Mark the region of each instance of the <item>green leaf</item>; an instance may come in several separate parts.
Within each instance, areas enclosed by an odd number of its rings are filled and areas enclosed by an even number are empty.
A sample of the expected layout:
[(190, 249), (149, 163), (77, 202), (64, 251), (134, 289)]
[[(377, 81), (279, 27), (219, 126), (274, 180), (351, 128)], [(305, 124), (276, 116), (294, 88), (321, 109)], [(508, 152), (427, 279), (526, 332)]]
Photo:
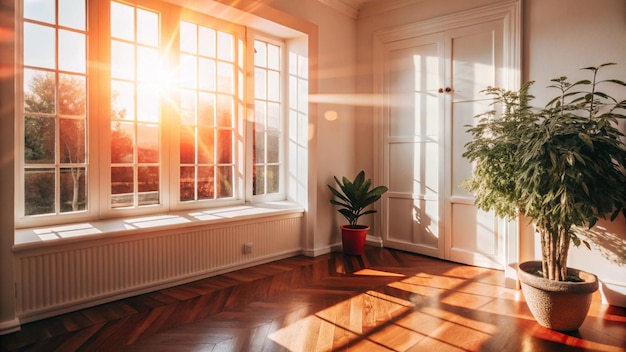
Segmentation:
[(593, 147), (593, 142), (591, 138), (588, 134), (583, 132), (579, 132), (578, 135), (578, 136), (586, 145), (590, 147), (593, 152), (594, 145)]

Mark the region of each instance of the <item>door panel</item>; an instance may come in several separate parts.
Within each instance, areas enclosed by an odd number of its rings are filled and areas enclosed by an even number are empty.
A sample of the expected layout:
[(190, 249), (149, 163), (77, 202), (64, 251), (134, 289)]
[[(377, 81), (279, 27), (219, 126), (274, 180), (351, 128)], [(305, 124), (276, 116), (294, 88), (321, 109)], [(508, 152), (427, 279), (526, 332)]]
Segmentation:
[(487, 110), (491, 102), (480, 91), (489, 86), (496, 86), (501, 84), (500, 71), (503, 58), (502, 40), (503, 24), (501, 20), (449, 31), (446, 34), (446, 43), (450, 57), (451, 68), (448, 73), (452, 89), (450, 109), (446, 110), (446, 121), (450, 121), (450, 135), (446, 158), (447, 165), (445, 175), (449, 182), (446, 193), (447, 197), (445, 204), (446, 231), (445, 259), (468, 264), (502, 269), (504, 265), (504, 248), (503, 233), (497, 229), (499, 221), (493, 214), (480, 211), (474, 204), (473, 196), (462, 187), (461, 183), (472, 175), (472, 166), (462, 155), (465, 150), (465, 144), (472, 138), (466, 131), (468, 125), (475, 124), (474, 116)]
[(443, 80), (442, 68), (443, 34), (436, 34), (395, 42), (386, 47), (386, 64), (388, 68), (385, 80), (387, 103), (388, 108), (384, 117), (384, 153), (385, 182), (390, 190), (384, 195), (383, 240), (386, 246), (438, 257), (443, 255), (443, 243), (440, 200), (441, 196), (441, 181), (440, 174), (443, 169), (440, 138), (443, 122), (441, 118), (443, 100), (438, 92)]

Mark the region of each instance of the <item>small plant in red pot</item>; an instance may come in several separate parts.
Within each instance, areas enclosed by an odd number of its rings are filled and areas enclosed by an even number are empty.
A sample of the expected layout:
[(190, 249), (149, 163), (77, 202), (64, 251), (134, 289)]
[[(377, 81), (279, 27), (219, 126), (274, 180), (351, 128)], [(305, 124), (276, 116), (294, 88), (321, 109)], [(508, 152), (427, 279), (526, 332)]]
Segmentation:
[(375, 209), (365, 209), (380, 199), (383, 194), (389, 190), (386, 186), (378, 186), (371, 189), (372, 185), (371, 179), (366, 179), (364, 171), (360, 171), (352, 181), (343, 176), (341, 182), (337, 177), (333, 177), (339, 189), (329, 185), (328, 186), (334, 197), (330, 200), (331, 204), (342, 207), (338, 211), (348, 220), (348, 224), (340, 226), (342, 233), (342, 241), (344, 253), (352, 255), (358, 255), (362, 254), (365, 243), (365, 239), (370, 227), (366, 225), (358, 225), (358, 218), (364, 215), (376, 213)]

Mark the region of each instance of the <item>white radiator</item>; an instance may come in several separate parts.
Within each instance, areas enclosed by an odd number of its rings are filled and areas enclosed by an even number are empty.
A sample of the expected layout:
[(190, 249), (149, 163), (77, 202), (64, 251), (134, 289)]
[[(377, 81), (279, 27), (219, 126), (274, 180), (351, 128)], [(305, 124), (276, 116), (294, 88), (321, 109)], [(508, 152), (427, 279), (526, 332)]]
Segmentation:
[[(252, 221), (223, 223), (199, 227), (193, 227), (112, 238), (78, 242), (62, 246), (50, 246), (16, 251), (16, 287), (17, 315), (23, 323), (114, 300), (215, 275), (245, 267), (288, 257), (301, 253), (302, 214), (295, 215), (291, 214)], [(244, 253), (244, 246), (247, 242), (253, 244), (251, 253)]]

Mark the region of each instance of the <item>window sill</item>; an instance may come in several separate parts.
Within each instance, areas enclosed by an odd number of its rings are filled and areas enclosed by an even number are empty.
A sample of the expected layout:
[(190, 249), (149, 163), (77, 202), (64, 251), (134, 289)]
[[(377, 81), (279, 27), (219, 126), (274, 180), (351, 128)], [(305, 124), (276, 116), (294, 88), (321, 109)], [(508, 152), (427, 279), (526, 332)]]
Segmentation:
[(125, 236), (157, 231), (161, 230), (178, 229), (184, 227), (204, 226), (239, 221), (262, 219), (266, 217), (304, 213), (304, 209), (296, 203), (284, 201), (272, 202), (202, 210), (198, 209), (194, 210), (164, 214), (156, 214), (130, 218), (123, 218), (66, 224), (24, 229), (16, 229), (15, 234), (15, 243), (13, 247), (14, 252), (40, 247), (53, 246), (98, 239)]

